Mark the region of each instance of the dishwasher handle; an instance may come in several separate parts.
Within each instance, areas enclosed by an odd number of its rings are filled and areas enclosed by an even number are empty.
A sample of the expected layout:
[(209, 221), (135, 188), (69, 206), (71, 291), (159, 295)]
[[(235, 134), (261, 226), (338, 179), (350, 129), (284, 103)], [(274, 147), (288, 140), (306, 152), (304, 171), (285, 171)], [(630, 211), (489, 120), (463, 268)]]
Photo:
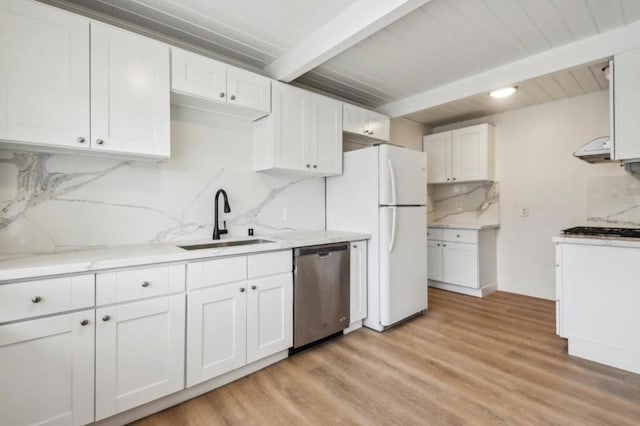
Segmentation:
[(313, 246), (299, 248), (294, 250), (294, 256), (296, 257), (312, 255), (316, 255), (319, 257), (329, 257), (332, 253), (346, 251), (348, 252), (349, 248), (349, 243), (341, 243), (337, 244), (332, 244)]

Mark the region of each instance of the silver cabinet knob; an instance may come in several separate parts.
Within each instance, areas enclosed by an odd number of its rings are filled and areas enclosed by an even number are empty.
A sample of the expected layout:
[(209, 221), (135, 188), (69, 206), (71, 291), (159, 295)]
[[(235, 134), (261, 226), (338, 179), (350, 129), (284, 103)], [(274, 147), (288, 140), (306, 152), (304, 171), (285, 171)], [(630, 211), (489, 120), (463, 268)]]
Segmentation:
[(438, 243), (437, 246), (440, 247), (442, 245)]
[(257, 286), (256, 285), (252, 285), (251, 288), (252, 290), (256, 290), (257, 288)]
[(244, 292), (245, 292), (245, 288), (243, 287), (242, 287), (239, 289), (241, 293)]
[(236, 96), (235, 95), (231, 95), (230, 99), (233, 100), (237, 99), (236, 98)]
[(368, 129), (364, 129), (363, 133), (364, 132), (366, 134), (368, 134), (369, 130), (368, 132)]
[(456, 235), (457, 238), (460, 238), (460, 235)]
[(145, 282), (142, 282), (141, 286), (143, 287), (147, 287), (151, 284), (147, 281), (143, 281)]
[(354, 243), (353, 248), (358, 248), (357, 244), (355, 244)]
[(80, 322), (81, 326), (87, 326), (89, 324), (89, 320), (85, 319)]
[(306, 167), (309, 168), (310, 168), (310, 164), (306, 164)]
[(448, 245), (444, 244), (443, 243), (443, 247), (446, 247)]
[(102, 317), (102, 321), (106, 322), (110, 320), (111, 317), (109, 315), (105, 315)]
[(447, 181), (450, 181), (450, 178), (446, 178)]
[(451, 179), (454, 181), (457, 179), (455, 177)]
[(96, 142), (98, 145), (102, 145), (104, 144), (104, 140), (102, 139), (97, 139)]
[(42, 298), (39, 296), (35, 296), (31, 299), (32, 303), (38, 303), (42, 301)]
[(77, 140), (78, 143), (83, 143), (85, 142), (85, 138), (83, 137), (78, 137)]
[(225, 93), (223, 92), (221, 92), (219, 96), (221, 97), (219, 98), (224, 98), (225, 97)]

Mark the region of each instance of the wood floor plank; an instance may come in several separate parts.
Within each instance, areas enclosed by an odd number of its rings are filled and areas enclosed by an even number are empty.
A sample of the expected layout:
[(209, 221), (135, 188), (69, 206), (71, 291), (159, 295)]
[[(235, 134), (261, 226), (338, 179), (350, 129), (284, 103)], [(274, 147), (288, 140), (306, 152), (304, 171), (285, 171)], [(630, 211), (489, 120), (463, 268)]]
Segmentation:
[(441, 425), (549, 425), (640, 425), (640, 376), (613, 368), (567, 356), (566, 341), (555, 335), (555, 304), (550, 301), (501, 292), (479, 299), (430, 288), (429, 309), (425, 315), (383, 333), (362, 329), (294, 356), (221, 388), (136, 422), (136, 426), (163, 425), (197, 426), (220, 425), (403, 425), (414, 424)]

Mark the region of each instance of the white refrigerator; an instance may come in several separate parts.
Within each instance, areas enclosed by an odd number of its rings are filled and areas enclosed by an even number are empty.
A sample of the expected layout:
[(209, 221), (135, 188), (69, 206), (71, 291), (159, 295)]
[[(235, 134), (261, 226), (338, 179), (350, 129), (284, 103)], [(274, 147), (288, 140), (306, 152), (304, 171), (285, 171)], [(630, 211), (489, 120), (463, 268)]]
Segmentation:
[(427, 243), (426, 239), (427, 219), (426, 154), (416, 151), (391, 145), (378, 145), (344, 153), (343, 175), (327, 178), (326, 211), (326, 229), (361, 232), (372, 234), (368, 244), (368, 311), (364, 326), (380, 331), (427, 309)]

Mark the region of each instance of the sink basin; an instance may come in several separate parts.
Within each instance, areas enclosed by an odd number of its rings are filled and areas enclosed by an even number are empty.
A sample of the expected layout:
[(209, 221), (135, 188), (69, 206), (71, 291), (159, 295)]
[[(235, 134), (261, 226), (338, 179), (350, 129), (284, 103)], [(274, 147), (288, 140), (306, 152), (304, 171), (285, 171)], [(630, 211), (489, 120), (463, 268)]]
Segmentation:
[(179, 247), (186, 250), (196, 250), (203, 249), (218, 248), (238, 246), (251, 245), (257, 244), (272, 243), (276, 241), (265, 239), (252, 239), (250, 240), (228, 241), (218, 241), (209, 243), (192, 245), (178, 246)]

